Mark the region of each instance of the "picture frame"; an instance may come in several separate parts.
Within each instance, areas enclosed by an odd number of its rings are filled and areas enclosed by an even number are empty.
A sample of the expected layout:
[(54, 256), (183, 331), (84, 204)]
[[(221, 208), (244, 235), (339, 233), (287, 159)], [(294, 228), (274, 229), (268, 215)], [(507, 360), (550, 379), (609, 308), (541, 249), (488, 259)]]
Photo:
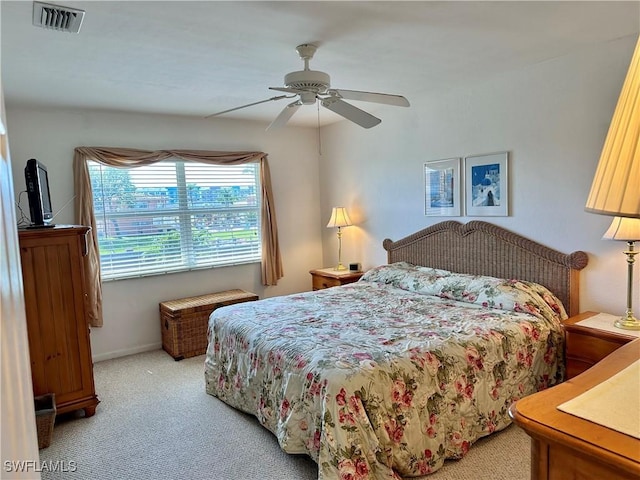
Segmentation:
[(424, 163), (425, 201), (425, 216), (461, 216), (461, 157), (429, 161)]
[(465, 215), (470, 216), (508, 216), (509, 193), (508, 188), (508, 151), (468, 156), (464, 158), (465, 191)]

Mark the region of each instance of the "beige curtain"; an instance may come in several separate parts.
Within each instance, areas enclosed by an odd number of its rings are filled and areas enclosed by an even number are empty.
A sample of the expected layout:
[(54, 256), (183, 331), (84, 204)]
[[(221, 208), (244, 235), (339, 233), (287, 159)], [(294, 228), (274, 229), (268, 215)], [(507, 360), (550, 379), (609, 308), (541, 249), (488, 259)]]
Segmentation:
[(271, 186), (271, 182), (266, 152), (227, 152), (188, 150), (167, 150), (149, 151), (127, 148), (77, 147), (74, 151), (75, 216), (78, 224), (91, 226), (91, 234), (88, 243), (88, 252), (85, 262), (88, 290), (87, 295), (90, 325), (98, 327), (103, 325), (102, 306), (102, 292), (97, 232), (94, 214), (92, 194), (87, 160), (92, 160), (107, 166), (132, 168), (151, 164), (164, 160), (177, 158), (186, 161), (214, 164), (231, 165), (259, 162), (260, 167), (262, 194), (261, 224), (262, 244), (262, 282), (265, 286), (276, 285), (283, 273), (278, 237), (274, 203)]

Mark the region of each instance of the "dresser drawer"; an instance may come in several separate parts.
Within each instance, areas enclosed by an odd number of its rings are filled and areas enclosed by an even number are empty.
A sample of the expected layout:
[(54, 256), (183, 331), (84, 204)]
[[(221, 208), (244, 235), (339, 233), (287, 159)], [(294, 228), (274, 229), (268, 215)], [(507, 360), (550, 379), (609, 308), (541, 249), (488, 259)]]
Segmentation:
[(338, 279), (327, 277), (323, 277), (314, 275), (312, 278), (312, 286), (313, 290), (318, 290), (336, 286), (339, 286), (344, 283)]
[[(604, 314), (599, 314), (595, 312), (584, 312), (568, 319), (563, 322), (565, 333), (565, 343), (566, 377), (569, 379), (574, 377), (593, 366), (625, 344), (635, 339), (635, 336), (623, 330), (614, 330), (607, 328), (598, 328), (598, 324), (606, 326), (613, 324), (612, 315)], [(599, 315), (605, 316), (595, 322)], [(592, 322), (583, 322), (593, 317)]]
[(617, 349), (626, 342), (616, 342), (609, 339), (605, 339), (594, 336), (572, 333), (574, 332), (566, 332), (566, 343), (568, 356), (576, 359), (585, 361), (592, 364), (596, 363)]
[(337, 271), (328, 267), (327, 269), (321, 269), (311, 270), (310, 273), (312, 277), (312, 290), (319, 290), (353, 283), (359, 280), (362, 276), (364, 272), (341, 271)]

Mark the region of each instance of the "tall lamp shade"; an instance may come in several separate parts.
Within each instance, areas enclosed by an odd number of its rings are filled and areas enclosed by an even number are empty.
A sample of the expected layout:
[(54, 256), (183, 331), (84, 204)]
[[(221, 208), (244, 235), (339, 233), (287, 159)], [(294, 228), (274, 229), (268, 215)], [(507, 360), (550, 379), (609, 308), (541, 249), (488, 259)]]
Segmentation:
[(334, 207), (329, 221), (326, 228), (336, 228), (338, 229), (337, 233), (339, 245), (338, 252), (338, 263), (334, 270), (340, 271), (346, 270), (346, 267), (342, 264), (341, 259), (341, 240), (342, 236), (341, 227), (352, 226), (352, 223), (345, 207)]
[(588, 212), (616, 216), (640, 218), (640, 39), (639, 37), (631, 62), (607, 135), (585, 207)]

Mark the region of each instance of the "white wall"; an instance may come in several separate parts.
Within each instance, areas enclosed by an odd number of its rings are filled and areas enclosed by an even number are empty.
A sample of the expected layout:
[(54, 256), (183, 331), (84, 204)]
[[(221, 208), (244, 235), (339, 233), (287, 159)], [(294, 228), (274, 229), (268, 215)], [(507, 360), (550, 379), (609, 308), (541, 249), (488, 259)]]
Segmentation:
[[(75, 111), (17, 108), (7, 108), (7, 121), (11, 133), (14, 186), (16, 194), (24, 188), (24, 165), (29, 158), (37, 158), (48, 167), (54, 212), (73, 198), (72, 157), (75, 146), (119, 146), (146, 149), (179, 148), (217, 150), (253, 150), (268, 152), (274, 193), (285, 277), (275, 286), (266, 288), (261, 285), (259, 264), (211, 269), (160, 276), (107, 282), (103, 284), (104, 307), (104, 328), (92, 328), (91, 339), (94, 359), (99, 360), (161, 347), (161, 338), (158, 305), (161, 301), (235, 288), (242, 288), (257, 293), (261, 298), (309, 290), (311, 281), (308, 271), (319, 266), (322, 259), (320, 228), (319, 191), (317, 153), (317, 130), (308, 128), (288, 128), (266, 134), (264, 124), (226, 120), (210, 120), (154, 115), (143, 115), (90, 111)], [(55, 217), (55, 224), (73, 224), (73, 201)], [(28, 200), (23, 194), (21, 204), (28, 216)]]
[[(383, 124), (370, 130), (342, 123), (323, 129), (323, 153), (320, 164), (323, 221), (327, 221), (332, 205), (346, 205), (357, 226), (343, 229), (343, 262), (360, 261), (367, 267), (386, 262), (386, 253), (381, 245), (384, 238), (398, 239), (417, 230), (449, 218), (423, 216), (424, 190), (423, 165), (425, 161), (508, 150), (510, 154), (510, 217), (475, 217), (490, 221), (564, 252), (585, 250), (591, 260), (581, 277), (581, 308), (623, 314), (626, 303), (626, 278), (625, 244), (600, 239), (611, 221), (610, 217), (585, 213), (584, 206), (606, 134), (637, 38), (622, 39), (501, 76), (462, 90), (443, 92), (439, 95), (412, 95), (410, 109), (387, 107), (377, 112), (383, 117)], [(324, 264), (333, 264), (338, 256), (335, 232), (324, 230)], [(636, 315), (640, 310), (640, 274), (635, 274), (634, 301)], [(473, 218), (459, 217), (453, 219), (466, 222)]]

